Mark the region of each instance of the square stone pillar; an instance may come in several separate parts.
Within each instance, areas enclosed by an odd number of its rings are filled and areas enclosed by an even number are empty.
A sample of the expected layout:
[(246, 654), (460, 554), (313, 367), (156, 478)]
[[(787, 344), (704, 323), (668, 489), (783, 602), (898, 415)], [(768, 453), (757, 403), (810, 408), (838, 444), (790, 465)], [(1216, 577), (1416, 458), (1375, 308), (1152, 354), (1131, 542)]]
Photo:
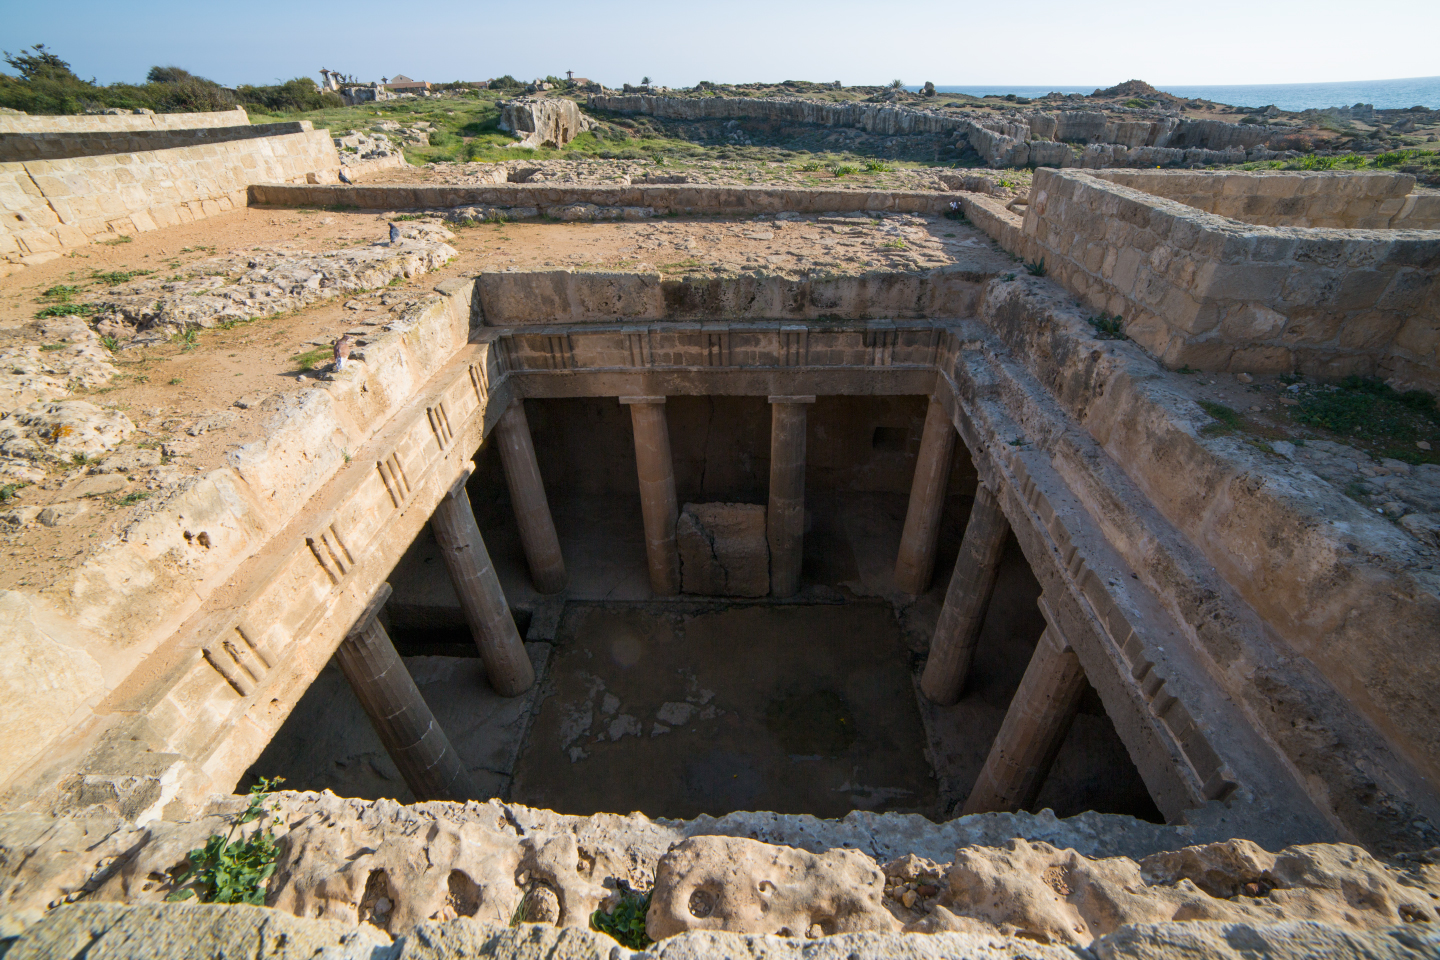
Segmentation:
[(464, 484), (475, 468), (468, 463), (456, 483), (438, 505), (431, 519), (431, 526), (451, 576), (453, 585), (479, 651), (492, 687), (503, 696), (512, 697), (521, 694), (535, 682), (534, 670), (520, 637), (478, 527)]
[(631, 409), (647, 555), (652, 591), (656, 596), (674, 596), (680, 592), (680, 569), (676, 530), (678, 507), (671, 450), (663, 396), (621, 396), (618, 401)]
[(1052, 622), (1042, 634), (982, 769), (964, 805), (963, 814), (1028, 810), (1035, 802), (1077, 712), (1087, 681), (1076, 654)]
[(564, 563), (542, 480), (522, 399), (515, 399), (501, 417), (493, 433), (498, 444), (525, 555), (535, 589), (542, 594), (558, 593), (564, 589), (567, 579)]
[(896, 590), (909, 594), (920, 594), (928, 589), (933, 573), (936, 546), (955, 439), (955, 430), (943, 406), (932, 397), (929, 403), (894, 577)]
[(377, 617), (392, 591), (388, 583), (382, 584), (335, 653), (336, 660), (379, 737), (417, 801), (480, 799), (466, 768), (431, 712)]
[(770, 554), (770, 593), (777, 597), (789, 597), (798, 592), (803, 555), (805, 468), (806, 454), (807, 407), (815, 401), (815, 396), (770, 396), (772, 419), (769, 495), (767, 511), (767, 537)]

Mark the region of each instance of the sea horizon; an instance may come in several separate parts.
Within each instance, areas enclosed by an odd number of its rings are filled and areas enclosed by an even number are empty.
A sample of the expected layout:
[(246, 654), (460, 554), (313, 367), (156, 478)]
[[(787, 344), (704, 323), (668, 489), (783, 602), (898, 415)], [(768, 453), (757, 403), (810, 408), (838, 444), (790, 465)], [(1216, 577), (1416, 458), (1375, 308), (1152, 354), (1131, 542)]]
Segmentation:
[[(1207, 100), (1228, 105), (1261, 108), (1272, 104), (1283, 110), (1292, 111), (1349, 106), (1359, 103), (1368, 103), (1379, 109), (1401, 109), (1419, 105), (1440, 110), (1440, 76), (1401, 79), (1282, 84), (1237, 84), (1179, 85), (1151, 84), (1158, 89), (1178, 97)], [(936, 85), (937, 91), (945, 93), (963, 93), (975, 96), (1012, 94), (1028, 97), (1039, 97), (1051, 92), (1089, 94), (1112, 85)], [(914, 84), (906, 89), (918, 90), (920, 86)]]

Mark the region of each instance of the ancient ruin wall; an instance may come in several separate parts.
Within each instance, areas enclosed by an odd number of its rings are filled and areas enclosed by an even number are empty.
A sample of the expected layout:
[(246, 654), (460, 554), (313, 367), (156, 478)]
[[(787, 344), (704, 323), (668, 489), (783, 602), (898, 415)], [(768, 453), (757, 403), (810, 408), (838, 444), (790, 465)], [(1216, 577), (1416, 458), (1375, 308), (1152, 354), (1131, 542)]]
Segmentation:
[(246, 188), (253, 183), (303, 181), (312, 176), (334, 180), (340, 162), (332, 140), (324, 130), (297, 133), (146, 152), (19, 163), (0, 163), (0, 258), (13, 262), (40, 262), (101, 238), (142, 232), (210, 216), (246, 204)]
[(21, 113), (0, 114), (0, 134), (33, 134), (53, 132), (80, 133), (108, 133), (138, 131), (187, 130), (203, 128), (242, 126), (250, 124), (248, 115), (242, 107), (228, 111), (160, 114), (29, 115)]
[(1377, 374), (1434, 391), (1440, 382), (1440, 230), (1366, 231), (1253, 226), (1081, 173), (1041, 169), (1036, 175), (1021, 238), (1011, 238), (1011, 251), (1037, 263), (1095, 310), (1124, 317), (1124, 332), (1172, 368), (1266, 372), (1300, 371), (1313, 375)]
[(1440, 193), (1414, 193), (1415, 178), (1407, 174), (1306, 171), (1245, 172), (1108, 170), (1095, 172), (1092, 176), (1222, 216), (1262, 226), (1355, 229), (1440, 229)]
[[(651, 115), (662, 119), (688, 121), (744, 119), (850, 127), (883, 136), (937, 134), (955, 136), (967, 143), (992, 167), (1053, 166), (1116, 167), (1228, 162), (1268, 158), (1273, 154), (1262, 145), (1286, 131), (1257, 124), (1231, 124), (1220, 121), (1187, 119), (1138, 110), (1060, 111), (1053, 113), (1017, 113), (1001, 118), (955, 115), (894, 105), (863, 103), (835, 103), (798, 99), (764, 98), (679, 98), (648, 95), (591, 95), (589, 105), (592, 109)], [(1071, 144), (1088, 146), (1078, 154)]]
[(144, 152), (313, 131), (311, 121), (302, 121), (221, 127), (215, 126), (197, 128), (83, 132), (38, 132), (22, 134), (0, 134), (0, 162), (17, 162)]

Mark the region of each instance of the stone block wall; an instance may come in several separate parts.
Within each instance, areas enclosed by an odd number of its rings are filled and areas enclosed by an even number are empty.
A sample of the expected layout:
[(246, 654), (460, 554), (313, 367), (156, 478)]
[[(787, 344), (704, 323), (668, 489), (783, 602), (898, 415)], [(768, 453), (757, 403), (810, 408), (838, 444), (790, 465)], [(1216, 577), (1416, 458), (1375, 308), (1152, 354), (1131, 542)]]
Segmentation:
[(20, 163), (0, 163), (0, 259), (19, 264), (42, 262), (100, 238), (133, 234), (209, 216), (247, 203), (246, 187), (258, 182), (305, 181), (311, 177), (335, 180), (340, 158), (327, 132), (304, 132), (147, 152)]
[(1083, 173), (1042, 169), (1035, 176), (1021, 241), (1013, 251), (1032, 261), (1043, 260), (1049, 273), (1095, 310), (1123, 317), (1125, 333), (1172, 368), (1266, 372), (1297, 370), (1320, 377), (1370, 373), (1428, 389), (1440, 389), (1440, 231), (1313, 229), (1248, 225)]
[(73, 133), (105, 133), (166, 130), (189, 130), (202, 128), (243, 126), (249, 124), (248, 114), (241, 106), (229, 111), (159, 114), (40, 115), (14, 114), (0, 114), (0, 134), (32, 134), (56, 132)]
[(1355, 229), (1395, 228), (1434, 229), (1440, 226), (1440, 194), (1412, 194), (1416, 179), (1408, 174), (1307, 171), (1242, 172), (1098, 170), (1093, 176), (1211, 213), (1257, 225)]
[(0, 133), (0, 162), (65, 159), (76, 157), (133, 153), (313, 131), (311, 121), (301, 121), (221, 127), (215, 126), (186, 129), (144, 129), (129, 131), (98, 131), (94, 132), (54, 131), (26, 133)]

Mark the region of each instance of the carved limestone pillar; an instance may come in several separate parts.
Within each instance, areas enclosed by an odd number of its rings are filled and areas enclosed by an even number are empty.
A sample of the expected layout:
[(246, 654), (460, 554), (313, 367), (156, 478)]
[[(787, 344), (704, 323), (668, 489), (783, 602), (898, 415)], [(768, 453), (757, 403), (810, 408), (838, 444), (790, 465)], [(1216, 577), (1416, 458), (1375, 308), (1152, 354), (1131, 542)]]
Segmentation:
[(478, 798), (468, 771), (435, 719), (377, 617), (392, 589), (384, 582), (337, 650), (335, 658), (370, 720), (378, 736), (417, 801), (445, 800), (462, 801)]
[(932, 397), (927, 411), (910, 499), (894, 576), (896, 589), (904, 593), (919, 594), (927, 591), (933, 573), (936, 545), (955, 438), (955, 431), (943, 406)]
[(807, 406), (815, 401), (815, 396), (770, 396), (772, 414), (770, 478), (767, 514), (767, 537), (770, 554), (770, 573), (771, 595), (778, 597), (791, 597), (798, 591), (803, 555), (804, 501), (806, 449)]
[(567, 580), (565, 568), (539, 468), (522, 400), (516, 399), (504, 412), (494, 429), (524, 550), (534, 586), (542, 595), (563, 591)]
[(657, 596), (672, 596), (680, 593), (680, 571), (676, 529), (678, 509), (673, 465), (663, 396), (619, 397), (631, 410), (648, 563), (652, 590)]

